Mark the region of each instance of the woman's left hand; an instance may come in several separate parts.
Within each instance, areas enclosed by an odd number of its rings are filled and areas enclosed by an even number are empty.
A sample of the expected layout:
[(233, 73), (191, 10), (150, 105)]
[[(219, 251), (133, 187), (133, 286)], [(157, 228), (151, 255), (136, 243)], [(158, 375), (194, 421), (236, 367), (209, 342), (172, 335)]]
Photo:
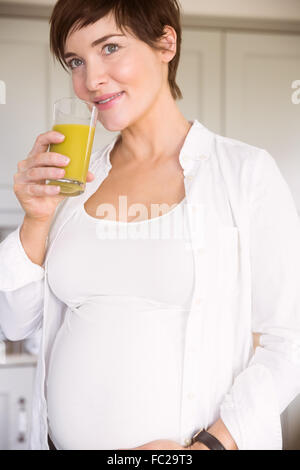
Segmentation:
[(165, 439), (160, 439), (162, 440), (155, 440), (138, 447), (130, 449), (116, 449), (119, 450), (187, 450), (187, 448), (182, 446), (178, 443), (174, 441)]

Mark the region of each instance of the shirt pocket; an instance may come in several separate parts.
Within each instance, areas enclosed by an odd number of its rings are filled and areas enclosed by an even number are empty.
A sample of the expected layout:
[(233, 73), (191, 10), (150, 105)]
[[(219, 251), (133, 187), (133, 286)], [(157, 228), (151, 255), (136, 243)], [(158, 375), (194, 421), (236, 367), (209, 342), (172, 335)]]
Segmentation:
[(218, 251), (217, 256), (217, 286), (219, 291), (226, 296), (236, 292), (238, 286), (239, 274), (240, 246), (239, 228), (232, 226), (221, 226), (217, 232), (217, 247)]

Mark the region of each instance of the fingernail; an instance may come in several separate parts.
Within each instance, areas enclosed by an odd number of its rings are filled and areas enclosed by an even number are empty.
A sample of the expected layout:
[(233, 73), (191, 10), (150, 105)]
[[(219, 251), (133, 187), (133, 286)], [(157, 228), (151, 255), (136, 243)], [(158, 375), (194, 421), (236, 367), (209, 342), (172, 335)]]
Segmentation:
[(60, 140), (64, 140), (65, 138), (65, 136), (61, 134), (56, 134), (57, 138)]

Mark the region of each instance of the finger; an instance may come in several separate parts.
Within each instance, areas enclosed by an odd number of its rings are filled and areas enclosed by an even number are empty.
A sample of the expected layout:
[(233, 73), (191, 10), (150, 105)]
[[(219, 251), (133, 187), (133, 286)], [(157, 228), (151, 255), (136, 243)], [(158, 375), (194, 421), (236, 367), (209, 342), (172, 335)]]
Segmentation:
[(53, 152), (47, 152), (35, 155), (19, 162), (18, 163), (18, 172), (24, 172), (31, 168), (37, 167), (50, 166), (67, 166), (71, 160), (69, 158), (60, 154)]
[(29, 157), (30, 157), (36, 154), (46, 152), (48, 148), (48, 146), (52, 143), (58, 143), (62, 142), (65, 138), (66, 137), (62, 134), (55, 131), (49, 131), (38, 136), (31, 151), (28, 156)]
[[(18, 163), (18, 173), (15, 174), (14, 177), (16, 183), (24, 183), (28, 181), (39, 179), (50, 179), (61, 178), (65, 175), (65, 171), (63, 168), (49, 167), (52, 165), (63, 166), (67, 166), (70, 161), (70, 159), (59, 154), (47, 152), (39, 156), (32, 157), (27, 160), (24, 160)], [(95, 175), (88, 170), (86, 182), (91, 182), (95, 179)]]
[(24, 184), (24, 183), (35, 182), (35, 183), (42, 182), (47, 179), (60, 179), (64, 177), (65, 173), (65, 169), (61, 168), (41, 167), (34, 167), (24, 172), (18, 173), (15, 176), (15, 183)]
[(54, 195), (58, 195), (60, 192), (61, 187), (57, 186), (41, 184), (27, 184), (29, 185), (25, 185), (25, 192), (30, 196), (38, 197), (42, 197)]
[(61, 154), (53, 152), (44, 152), (46, 153), (38, 154), (25, 160), (27, 164), (25, 169), (27, 169), (39, 166), (65, 166), (69, 164), (70, 162), (70, 158)]

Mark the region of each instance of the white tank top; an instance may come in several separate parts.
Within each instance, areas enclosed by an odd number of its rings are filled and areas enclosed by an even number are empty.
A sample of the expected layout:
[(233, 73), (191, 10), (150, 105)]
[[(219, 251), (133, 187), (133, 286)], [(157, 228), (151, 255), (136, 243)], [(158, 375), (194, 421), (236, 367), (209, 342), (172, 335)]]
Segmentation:
[(64, 322), (55, 339), (51, 353), (47, 382), (47, 395), (49, 434), (57, 449), (105, 449), (132, 448), (155, 439), (180, 440), (181, 380), (185, 325), (194, 284), (194, 269), (184, 200), (165, 215), (148, 220), (127, 223), (93, 218), (81, 207), (66, 224), (55, 243), (55, 250), (48, 262), (48, 278), (50, 286), (56, 296), (68, 305)]

